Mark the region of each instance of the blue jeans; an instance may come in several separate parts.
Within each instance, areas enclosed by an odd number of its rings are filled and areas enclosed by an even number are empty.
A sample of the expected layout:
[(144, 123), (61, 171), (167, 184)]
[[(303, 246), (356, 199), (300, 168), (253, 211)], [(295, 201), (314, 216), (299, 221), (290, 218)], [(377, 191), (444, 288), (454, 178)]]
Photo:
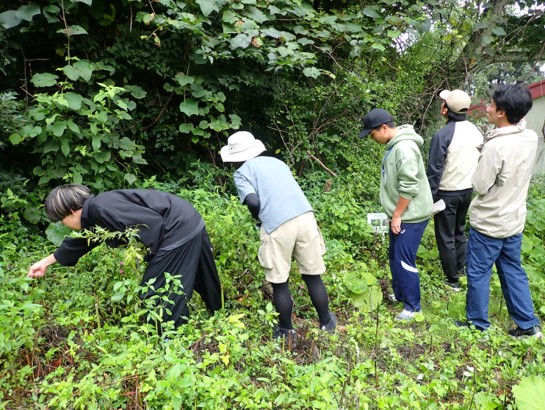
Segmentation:
[(429, 220), (417, 223), (401, 223), (401, 232), (396, 235), (389, 229), (389, 260), (392, 277), (392, 286), (396, 299), (403, 302), (405, 310), (415, 312), (421, 311), (420, 300), (420, 280), (418, 270), (416, 267), (416, 254), (422, 238), (425, 229)]
[(525, 271), (522, 267), (520, 257), (521, 251), (522, 233), (505, 238), (493, 238), (483, 234), (471, 228), (469, 235), (467, 258), (467, 279), (468, 289), (466, 297), (466, 319), (479, 328), (485, 330), (491, 325), (488, 319), (488, 309), (492, 268), (495, 263), (500, 282), (502, 291), (510, 317), (522, 329), (527, 329), (540, 324), (535, 315), (529, 287), (528, 279)]

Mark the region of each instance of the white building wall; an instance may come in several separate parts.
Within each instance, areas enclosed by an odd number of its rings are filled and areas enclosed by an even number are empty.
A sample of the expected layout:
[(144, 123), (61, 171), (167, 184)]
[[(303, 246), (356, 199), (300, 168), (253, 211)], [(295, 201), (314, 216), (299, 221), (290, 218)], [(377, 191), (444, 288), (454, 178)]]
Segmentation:
[(545, 174), (545, 96), (533, 100), (533, 107), (526, 117), (527, 127), (535, 131), (539, 135), (538, 150), (538, 154), (534, 174)]

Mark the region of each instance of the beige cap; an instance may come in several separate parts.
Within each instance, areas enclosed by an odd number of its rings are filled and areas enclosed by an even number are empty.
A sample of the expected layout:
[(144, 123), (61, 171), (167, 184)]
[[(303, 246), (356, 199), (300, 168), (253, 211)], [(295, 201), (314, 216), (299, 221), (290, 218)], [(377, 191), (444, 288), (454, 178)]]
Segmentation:
[(471, 105), (471, 98), (466, 92), (457, 89), (452, 91), (448, 90), (443, 90), (438, 96), (445, 101), (449, 109), (455, 113), (460, 114), (464, 114), (468, 110)]

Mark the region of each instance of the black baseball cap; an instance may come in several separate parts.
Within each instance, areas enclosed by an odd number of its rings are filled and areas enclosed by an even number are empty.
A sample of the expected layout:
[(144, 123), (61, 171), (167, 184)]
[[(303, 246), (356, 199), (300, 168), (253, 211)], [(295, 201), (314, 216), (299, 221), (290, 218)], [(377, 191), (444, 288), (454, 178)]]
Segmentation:
[(360, 132), (359, 137), (362, 138), (366, 137), (371, 131), (373, 129), (383, 124), (389, 123), (394, 121), (393, 116), (387, 111), (383, 109), (379, 108), (374, 108), (365, 116), (363, 121), (364, 129)]

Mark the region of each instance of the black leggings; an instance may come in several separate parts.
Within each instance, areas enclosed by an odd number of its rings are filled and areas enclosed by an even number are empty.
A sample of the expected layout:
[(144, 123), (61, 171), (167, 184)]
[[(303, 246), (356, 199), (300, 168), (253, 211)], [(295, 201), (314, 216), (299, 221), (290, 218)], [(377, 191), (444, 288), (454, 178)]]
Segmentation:
[[(318, 314), (320, 322), (320, 326), (324, 326), (329, 322), (330, 318), (328, 303), (328, 297), (326, 289), (320, 275), (301, 275), (306, 284), (312, 303)], [(285, 329), (293, 329), (291, 318), (293, 306), (293, 300), (289, 288), (289, 281), (277, 284), (272, 283), (273, 291), (273, 300), (276, 310), (279, 314), (279, 326)]]

